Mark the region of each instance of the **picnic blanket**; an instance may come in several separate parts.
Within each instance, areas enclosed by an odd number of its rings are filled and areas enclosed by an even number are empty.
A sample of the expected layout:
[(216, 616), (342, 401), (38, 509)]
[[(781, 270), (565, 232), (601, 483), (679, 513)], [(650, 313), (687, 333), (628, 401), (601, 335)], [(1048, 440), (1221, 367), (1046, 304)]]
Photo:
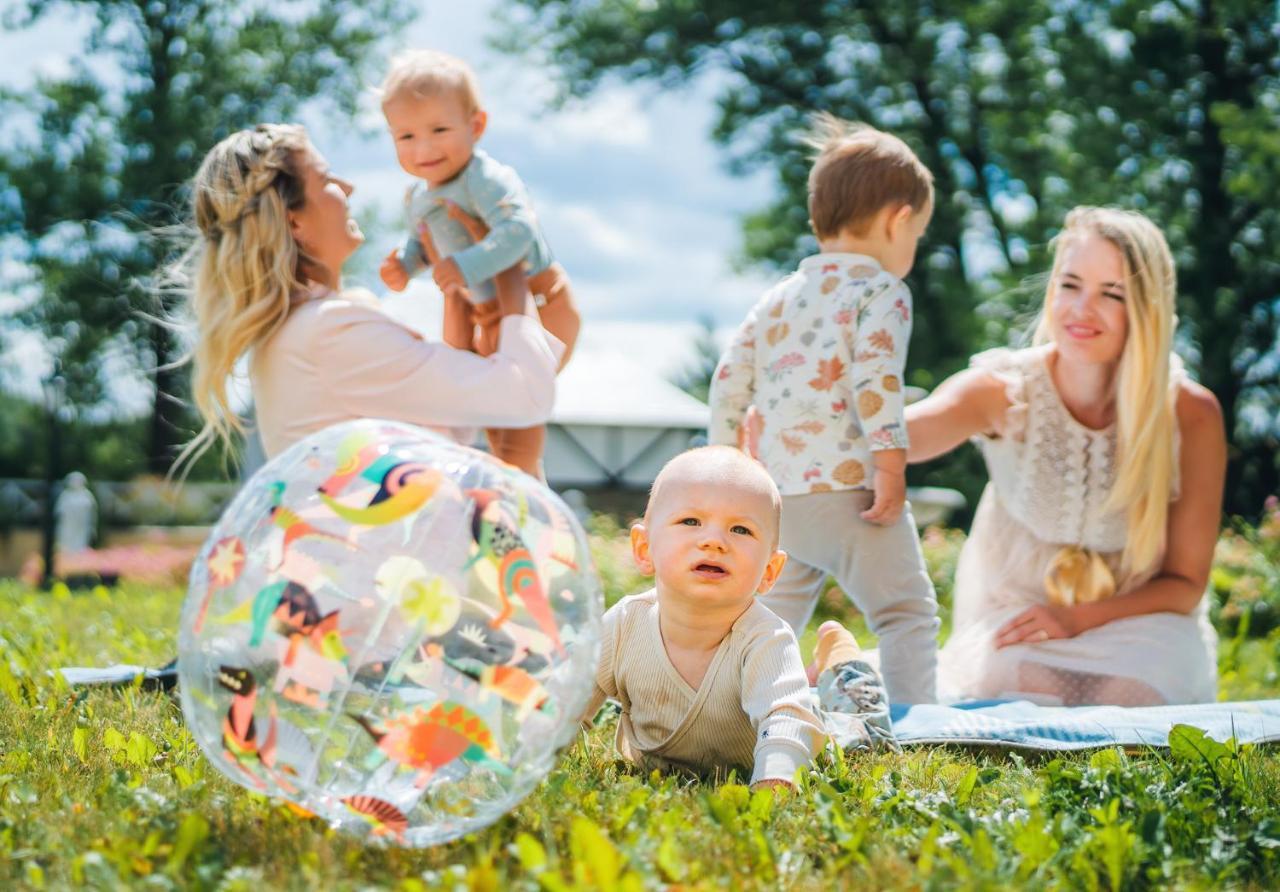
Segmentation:
[[(899, 743), (905, 746), (939, 744), (983, 745), (1042, 751), (1079, 750), (1110, 746), (1167, 746), (1169, 730), (1176, 724), (1197, 726), (1215, 740), (1262, 743), (1280, 741), (1280, 700), (1268, 700), (1143, 707), (1090, 706), (1086, 707), (1044, 707), (1027, 701), (986, 700), (943, 705), (891, 705), (893, 728)], [(143, 688), (168, 690), (177, 682), (175, 663), (157, 669), (125, 664), (101, 668), (65, 668), (60, 671), (70, 685), (126, 685), (139, 682)]]
[(987, 701), (966, 701), (950, 705), (891, 705), (894, 732), (901, 745), (954, 744), (988, 745), (1030, 750), (1078, 750), (1110, 746), (1167, 746), (1169, 730), (1177, 724), (1196, 726), (1218, 742), (1233, 737), (1240, 742), (1280, 742), (1280, 700), (1265, 700), (1144, 707), (1091, 706), (1085, 707), (1046, 707), (1026, 701)]
[(143, 689), (152, 690), (171, 690), (175, 685), (177, 680), (176, 659), (161, 667), (153, 668), (127, 664), (118, 664), (106, 667), (65, 667), (58, 670), (70, 686), (126, 686), (138, 681)]

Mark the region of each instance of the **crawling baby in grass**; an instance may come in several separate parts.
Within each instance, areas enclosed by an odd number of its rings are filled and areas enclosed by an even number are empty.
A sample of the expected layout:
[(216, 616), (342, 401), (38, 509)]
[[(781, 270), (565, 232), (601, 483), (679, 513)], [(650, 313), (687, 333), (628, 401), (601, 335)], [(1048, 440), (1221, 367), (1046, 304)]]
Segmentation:
[[(819, 628), (815, 660), (806, 671), (791, 627), (755, 599), (773, 585), (787, 558), (778, 545), (781, 498), (766, 469), (733, 447), (713, 446), (682, 453), (664, 467), (654, 483), (644, 519), (632, 528), (632, 552), (641, 572), (655, 577), (655, 589), (623, 599), (604, 614), (601, 652), (589, 716), (609, 697), (622, 705), (616, 744), (623, 758), (649, 767), (686, 769), (722, 775), (732, 768), (750, 776), (752, 787), (791, 785), (797, 769), (809, 763), (830, 738), (845, 749), (895, 744), (880, 675), (862, 659), (856, 640), (836, 621)], [(818, 685), (817, 702), (809, 685)]]

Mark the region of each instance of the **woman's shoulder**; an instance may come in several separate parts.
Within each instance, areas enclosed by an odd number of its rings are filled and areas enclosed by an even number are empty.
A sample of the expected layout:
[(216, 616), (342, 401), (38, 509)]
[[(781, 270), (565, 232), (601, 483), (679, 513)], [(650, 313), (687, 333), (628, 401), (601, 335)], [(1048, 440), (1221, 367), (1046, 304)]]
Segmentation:
[[(1173, 435), (1175, 459), (1174, 473), (1171, 489), (1173, 501), (1180, 501), (1188, 492), (1213, 493), (1215, 502), (1221, 497), (1228, 445), (1223, 411), (1215, 395), (1207, 388), (1190, 380), (1185, 374), (1180, 374), (1171, 386), (1175, 423)], [(1213, 507), (1214, 517), (1219, 509)]]
[(1025, 406), (1027, 401), (1026, 382), (1038, 369), (1044, 367), (1046, 348), (1036, 347), (1017, 349), (1001, 347), (986, 350), (971, 357), (968, 368), (955, 376), (958, 384), (976, 398), (990, 400), (993, 404), (1002, 404), (1005, 399), (1009, 404)]
[(1013, 373), (1025, 375), (1043, 367), (1048, 353), (1052, 349), (1052, 345), (1038, 345), (1022, 348), (998, 347), (979, 352), (970, 358), (969, 368), (995, 375), (1006, 375)]
[(333, 312), (333, 307), (355, 307), (368, 309), (381, 313), (381, 308), (378, 299), (370, 290), (360, 287), (350, 287), (337, 292), (330, 292), (321, 299), (313, 302), (321, 309), (328, 312)]
[(296, 320), (301, 323), (324, 326), (351, 320), (368, 318), (392, 321), (382, 309), (376, 297), (365, 288), (349, 288), (304, 300), (296, 305), (290, 316), (290, 321)]
[(1176, 384), (1177, 389), (1174, 399), (1174, 409), (1179, 431), (1184, 440), (1189, 437), (1218, 435), (1225, 438), (1224, 418), (1221, 405), (1211, 390), (1183, 376)]
[(335, 335), (354, 329), (368, 328), (381, 330), (383, 326), (398, 328), (403, 327), (383, 311), (374, 295), (365, 289), (354, 288), (305, 299), (295, 305), (274, 339), (276, 349), (297, 349), (311, 351), (319, 342), (331, 340)]
[(990, 427), (979, 439), (1022, 440), (1027, 428), (1027, 417), (1034, 389), (1029, 383), (1039, 369), (1045, 368), (1046, 346), (1016, 349), (1003, 347), (990, 349), (974, 355), (970, 360), (968, 368), (955, 376), (949, 384), (954, 398), (974, 407), (987, 421)]

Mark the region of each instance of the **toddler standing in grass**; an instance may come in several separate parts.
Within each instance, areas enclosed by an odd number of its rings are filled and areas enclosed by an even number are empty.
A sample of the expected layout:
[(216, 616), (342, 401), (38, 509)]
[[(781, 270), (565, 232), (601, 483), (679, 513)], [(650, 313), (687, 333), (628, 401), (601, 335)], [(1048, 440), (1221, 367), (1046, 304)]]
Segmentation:
[(911, 294), (903, 280), (914, 264), (916, 248), (933, 212), (932, 175), (905, 143), (890, 134), (820, 116), (813, 144), (820, 151), (809, 178), (809, 212), (821, 252), (802, 261), (797, 271), (769, 290), (750, 312), (719, 363), (711, 388), (711, 442), (729, 445), (742, 440), (748, 411), (754, 407), (751, 441), (783, 496), (781, 546), (790, 557), (764, 603), (802, 634), (828, 575), (834, 576), (881, 640), (881, 667), (893, 702), (926, 703), (935, 701), (937, 603), (905, 496), (906, 432), (903, 416), (903, 376), (911, 325)]
[[(395, 58), (381, 88), (382, 107), (402, 169), (420, 181), (411, 188), (406, 200), (410, 231), (402, 248), (390, 253), (379, 268), (383, 284), (395, 291), (404, 291), (410, 278), (429, 267), (445, 298), (443, 339), (448, 345), (487, 356), (497, 350), (500, 315), (491, 278), (506, 269), (522, 263), (544, 327), (566, 345), (561, 367), (568, 361), (581, 324), (564, 268), (556, 263), (542, 234), (524, 183), (513, 169), (493, 159), (476, 145), (488, 125), (472, 72), (461, 60), (435, 51), (413, 51)], [(486, 432), (494, 455), (540, 478), (545, 426), (522, 429), (493, 428)], [(441, 256), (434, 264), (426, 257), (420, 233), (425, 229)], [(482, 227), (478, 233), (471, 223), (478, 220)]]
[[(616, 745), (623, 758), (652, 767), (683, 767), (703, 772), (744, 771), (754, 786), (790, 784), (798, 768), (809, 763), (831, 736), (843, 747), (862, 747), (894, 740), (879, 675), (863, 661), (853, 636), (836, 622), (820, 628), (817, 657), (807, 673), (791, 628), (755, 599), (773, 585), (788, 558), (777, 548), (781, 498), (763, 467), (735, 449), (715, 445), (684, 453), (667, 464), (656, 478), (643, 521), (632, 528), (632, 552), (641, 571), (656, 578), (654, 590), (625, 598), (606, 611), (594, 693), (588, 716), (608, 697), (622, 704)], [(821, 709), (808, 685), (817, 679)]]

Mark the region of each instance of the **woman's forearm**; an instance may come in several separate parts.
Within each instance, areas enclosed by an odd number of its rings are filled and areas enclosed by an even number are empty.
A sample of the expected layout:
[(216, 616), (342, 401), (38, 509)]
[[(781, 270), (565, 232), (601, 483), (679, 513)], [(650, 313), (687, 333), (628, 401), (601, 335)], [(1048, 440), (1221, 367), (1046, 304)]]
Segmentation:
[(521, 315), (536, 316), (536, 308), (529, 290), (526, 275), (518, 264), (499, 273), (494, 279), (498, 305), (502, 316)]
[(1203, 598), (1204, 589), (1185, 577), (1169, 574), (1161, 574), (1133, 591), (1098, 601), (1078, 604), (1073, 607), (1079, 627), (1078, 631), (1084, 631), (1122, 618), (1164, 612), (1190, 614)]

